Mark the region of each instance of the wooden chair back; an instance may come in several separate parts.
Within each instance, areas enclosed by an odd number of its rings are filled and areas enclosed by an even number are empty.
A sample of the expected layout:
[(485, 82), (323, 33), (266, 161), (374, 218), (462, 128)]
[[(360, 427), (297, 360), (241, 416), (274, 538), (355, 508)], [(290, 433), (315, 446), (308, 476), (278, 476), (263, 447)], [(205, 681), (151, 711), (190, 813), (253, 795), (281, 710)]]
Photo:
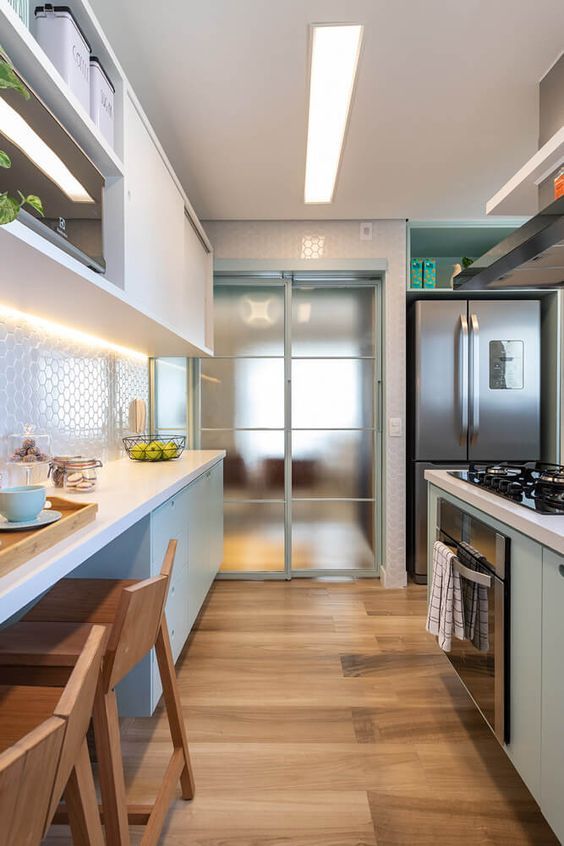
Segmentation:
[(54, 711), (54, 716), (65, 721), (66, 729), (59, 764), (53, 788), (50, 805), (46, 818), (45, 832), (47, 830), (56, 811), (72, 771), (78, 759), (81, 748), (86, 736), (92, 715), (93, 705), (97, 685), (100, 680), (100, 671), (103, 654), (106, 631), (105, 626), (93, 626)]
[(174, 539), (169, 542), (160, 574), (123, 589), (109, 641), (104, 662), (104, 684), (108, 690), (113, 688), (148, 652), (155, 645), (165, 607), (173, 564), (178, 542)]
[(65, 731), (65, 722), (57, 717), (50, 717), (27, 735), (0, 755), (0, 846), (38, 846), (44, 835), (46, 818), (51, 799)]

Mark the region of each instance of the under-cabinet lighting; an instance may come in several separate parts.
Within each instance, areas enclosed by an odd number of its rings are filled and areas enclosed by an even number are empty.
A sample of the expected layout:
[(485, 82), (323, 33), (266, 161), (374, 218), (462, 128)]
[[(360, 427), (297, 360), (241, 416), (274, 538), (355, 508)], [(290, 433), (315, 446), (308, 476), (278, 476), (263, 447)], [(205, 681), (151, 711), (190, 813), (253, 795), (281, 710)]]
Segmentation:
[(71, 172), (62, 160), (43, 140), (31, 127), (22, 116), (9, 105), (6, 100), (0, 98), (0, 132), (15, 145), (52, 181), (61, 189), (70, 200), (79, 203), (94, 203), (95, 201)]
[(141, 361), (147, 361), (148, 357), (142, 352), (121, 346), (101, 338), (38, 316), (29, 314), (4, 305), (0, 305), (0, 320), (8, 320), (18, 323), (27, 325), (34, 329), (46, 332), (59, 340), (66, 340), (92, 348), (113, 352), (121, 356), (132, 358)]
[(328, 203), (332, 202), (341, 156), (358, 65), (363, 29), (361, 25), (313, 25), (311, 32), (311, 57), (309, 103), (309, 115), (304, 199), (306, 203)]

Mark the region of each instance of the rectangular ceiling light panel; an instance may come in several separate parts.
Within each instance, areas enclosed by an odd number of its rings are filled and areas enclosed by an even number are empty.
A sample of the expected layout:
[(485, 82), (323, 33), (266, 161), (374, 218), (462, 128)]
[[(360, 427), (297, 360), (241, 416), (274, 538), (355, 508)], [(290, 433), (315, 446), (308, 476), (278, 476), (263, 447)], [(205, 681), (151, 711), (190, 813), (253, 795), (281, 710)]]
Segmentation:
[(328, 203), (332, 201), (348, 119), (357, 70), (363, 31), (362, 25), (313, 25), (311, 32), (311, 55), (308, 132), (304, 199), (306, 203)]

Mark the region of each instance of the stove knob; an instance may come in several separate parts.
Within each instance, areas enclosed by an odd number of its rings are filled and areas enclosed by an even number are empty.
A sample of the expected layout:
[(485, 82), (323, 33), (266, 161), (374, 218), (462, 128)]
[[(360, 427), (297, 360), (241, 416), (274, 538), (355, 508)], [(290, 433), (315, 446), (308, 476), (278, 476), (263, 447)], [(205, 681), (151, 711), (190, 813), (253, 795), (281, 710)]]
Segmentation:
[(523, 491), (523, 487), (522, 483), (517, 481), (514, 481), (510, 483), (509, 488), (509, 492), (513, 494), (517, 494), (522, 492)]
[(500, 492), (507, 492), (509, 488), (509, 481), (506, 479), (501, 479), (498, 484), (498, 488)]

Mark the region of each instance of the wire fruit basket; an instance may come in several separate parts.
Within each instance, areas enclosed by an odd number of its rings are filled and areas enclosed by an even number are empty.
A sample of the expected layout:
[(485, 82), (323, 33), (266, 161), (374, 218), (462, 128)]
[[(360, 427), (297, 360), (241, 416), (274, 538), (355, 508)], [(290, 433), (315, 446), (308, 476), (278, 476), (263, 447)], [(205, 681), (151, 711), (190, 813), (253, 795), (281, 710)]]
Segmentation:
[(152, 436), (136, 435), (123, 438), (124, 447), (130, 459), (137, 461), (165, 461), (177, 458), (181, 455), (185, 448), (186, 444), (186, 436), (164, 436), (166, 437)]

